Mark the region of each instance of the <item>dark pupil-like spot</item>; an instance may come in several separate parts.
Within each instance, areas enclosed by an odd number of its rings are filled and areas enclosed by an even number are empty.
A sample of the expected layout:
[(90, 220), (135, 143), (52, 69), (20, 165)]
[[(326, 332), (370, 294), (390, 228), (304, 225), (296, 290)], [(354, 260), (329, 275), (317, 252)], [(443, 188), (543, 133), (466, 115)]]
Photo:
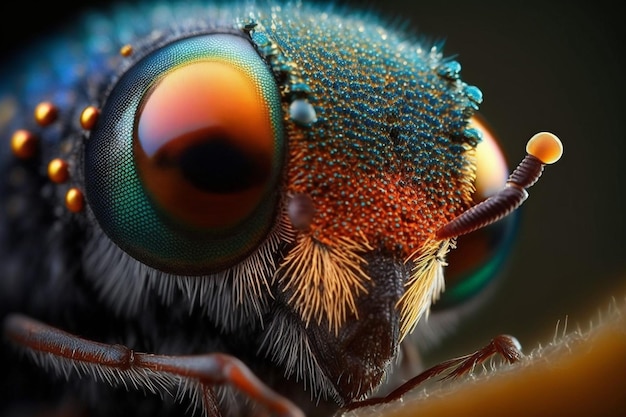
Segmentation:
[(267, 104), (259, 91), (255, 78), (239, 67), (220, 60), (204, 60), (181, 66), (163, 75), (146, 93), (137, 112), (135, 134), (133, 144), (135, 165), (147, 195), (162, 216), (189, 229), (222, 231), (240, 224), (250, 218), (261, 205), (270, 189), (278, 168), (276, 138)]
[(240, 192), (264, 183), (269, 174), (270, 167), (257, 160), (254, 155), (249, 154), (225, 137), (213, 137), (207, 140), (188, 147), (181, 154), (177, 162), (184, 177), (196, 187), (207, 192), (225, 194)]

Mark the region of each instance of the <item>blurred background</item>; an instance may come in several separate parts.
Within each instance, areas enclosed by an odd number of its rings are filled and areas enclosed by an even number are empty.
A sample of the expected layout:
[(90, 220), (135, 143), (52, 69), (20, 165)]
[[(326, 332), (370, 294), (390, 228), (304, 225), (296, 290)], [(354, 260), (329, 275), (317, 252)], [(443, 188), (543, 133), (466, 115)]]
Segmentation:
[[(481, 111), (500, 138), (511, 167), (525, 156), (525, 143), (535, 133), (547, 129), (562, 138), (565, 148), (564, 157), (555, 166), (548, 166), (541, 181), (532, 190), (522, 212), (520, 230), (498, 290), (475, 315), (467, 318), (436, 354), (443, 358), (467, 352), (487, 343), (492, 336), (503, 333), (514, 334), (528, 350), (552, 339), (556, 323), (568, 317), (569, 324), (585, 327), (591, 317), (607, 306), (612, 296), (622, 300), (626, 295), (626, 192), (624, 161), (626, 157), (626, 86), (624, 79), (625, 29), (622, 13), (604, 1), (562, 4), (558, 2), (469, 2), (460, 0), (408, 2), (401, 0), (368, 0), (353, 3), (359, 8), (371, 9), (403, 28), (444, 42), (444, 54), (456, 56), (462, 65), (462, 80), (479, 87), (485, 96)], [(2, 65), (11, 65), (10, 53), (27, 45), (30, 40), (39, 36), (47, 37), (55, 29), (72, 24), (80, 10), (69, 2), (57, 1), (34, 6), (27, 2), (0, 6), (0, 16), (15, 16), (17, 26), (1, 25)]]

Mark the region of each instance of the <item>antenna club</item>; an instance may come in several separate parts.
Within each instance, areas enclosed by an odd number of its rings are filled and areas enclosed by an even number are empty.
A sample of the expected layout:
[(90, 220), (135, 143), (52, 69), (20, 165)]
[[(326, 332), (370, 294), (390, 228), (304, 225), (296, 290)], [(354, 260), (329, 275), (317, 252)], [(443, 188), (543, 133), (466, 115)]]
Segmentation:
[(555, 135), (549, 132), (541, 132), (534, 135), (528, 142), (526, 148), (527, 153), (537, 158), (544, 164), (552, 164), (558, 161), (561, 157), (563, 153), (563, 145), (559, 138)]

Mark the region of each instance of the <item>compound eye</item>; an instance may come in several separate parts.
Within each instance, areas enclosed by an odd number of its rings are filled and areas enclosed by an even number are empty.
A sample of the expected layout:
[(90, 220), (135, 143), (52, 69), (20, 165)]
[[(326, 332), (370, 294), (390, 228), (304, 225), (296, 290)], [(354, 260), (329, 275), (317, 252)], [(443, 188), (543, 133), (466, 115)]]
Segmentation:
[(254, 250), (266, 236), (273, 223), (278, 194), (276, 190), (284, 156), (284, 143), (280, 94), (272, 73), (247, 38), (230, 34), (208, 34), (175, 41), (145, 56), (124, 73), (111, 91), (85, 149), (85, 185), (88, 202), (103, 231), (121, 248), (136, 259), (159, 270), (182, 275), (197, 275), (215, 272), (231, 267)]
[[(441, 298), (433, 306), (433, 311), (452, 307), (460, 304), (480, 294), (497, 276), (510, 250), (517, 227), (519, 210), (493, 224), (457, 238), (457, 248), (449, 253), (445, 273), (446, 289)], [(476, 148), (476, 170), (475, 191), (473, 195), (474, 204), (481, 202), (502, 189), (506, 182), (509, 174), (507, 163), (498, 141), (485, 121), (475, 115), (470, 121), (470, 126), (481, 131), (483, 139)]]
[(273, 130), (268, 110), (258, 93), (254, 81), (238, 68), (223, 62), (208, 61), (193, 63), (171, 71), (150, 89), (144, 98), (138, 115), (134, 141), (134, 157), (139, 174), (147, 191), (164, 214), (191, 227), (218, 230), (235, 226), (251, 215), (262, 199), (272, 176), (275, 143)]

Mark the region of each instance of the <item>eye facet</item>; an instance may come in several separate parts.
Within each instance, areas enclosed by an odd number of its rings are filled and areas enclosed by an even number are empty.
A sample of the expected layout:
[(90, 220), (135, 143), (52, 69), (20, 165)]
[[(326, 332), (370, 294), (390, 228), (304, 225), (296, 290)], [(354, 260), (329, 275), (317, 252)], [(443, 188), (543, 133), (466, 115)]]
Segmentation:
[[(512, 244), (517, 227), (519, 211), (517, 211), (493, 224), (466, 235), (460, 236), (457, 240), (457, 248), (449, 253), (448, 257), (445, 277), (446, 281), (446, 290), (441, 297), (433, 306), (433, 310), (438, 310), (455, 306), (467, 300), (481, 292), (497, 275), (504, 262)], [(470, 126), (482, 133), (482, 141), (476, 146), (476, 169), (475, 190), (473, 198), (475, 204), (486, 199), (501, 189), (506, 182), (509, 174), (505, 157), (496, 137), (485, 121), (475, 115), (470, 120)]]
[(271, 71), (248, 40), (232, 34), (214, 34), (193, 37), (176, 41), (149, 54), (124, 73), (110, 93), (85, 149), (85, 184), (88, 201), (101, 227), (118, 246), (143, 263), (167, 272), (189, 275), (205, 274), (227, 268), (246, 256), (264, 237), (271, 225), (276, 204), (275, 188), (282, 168), (284, 144), (280, 95)]

